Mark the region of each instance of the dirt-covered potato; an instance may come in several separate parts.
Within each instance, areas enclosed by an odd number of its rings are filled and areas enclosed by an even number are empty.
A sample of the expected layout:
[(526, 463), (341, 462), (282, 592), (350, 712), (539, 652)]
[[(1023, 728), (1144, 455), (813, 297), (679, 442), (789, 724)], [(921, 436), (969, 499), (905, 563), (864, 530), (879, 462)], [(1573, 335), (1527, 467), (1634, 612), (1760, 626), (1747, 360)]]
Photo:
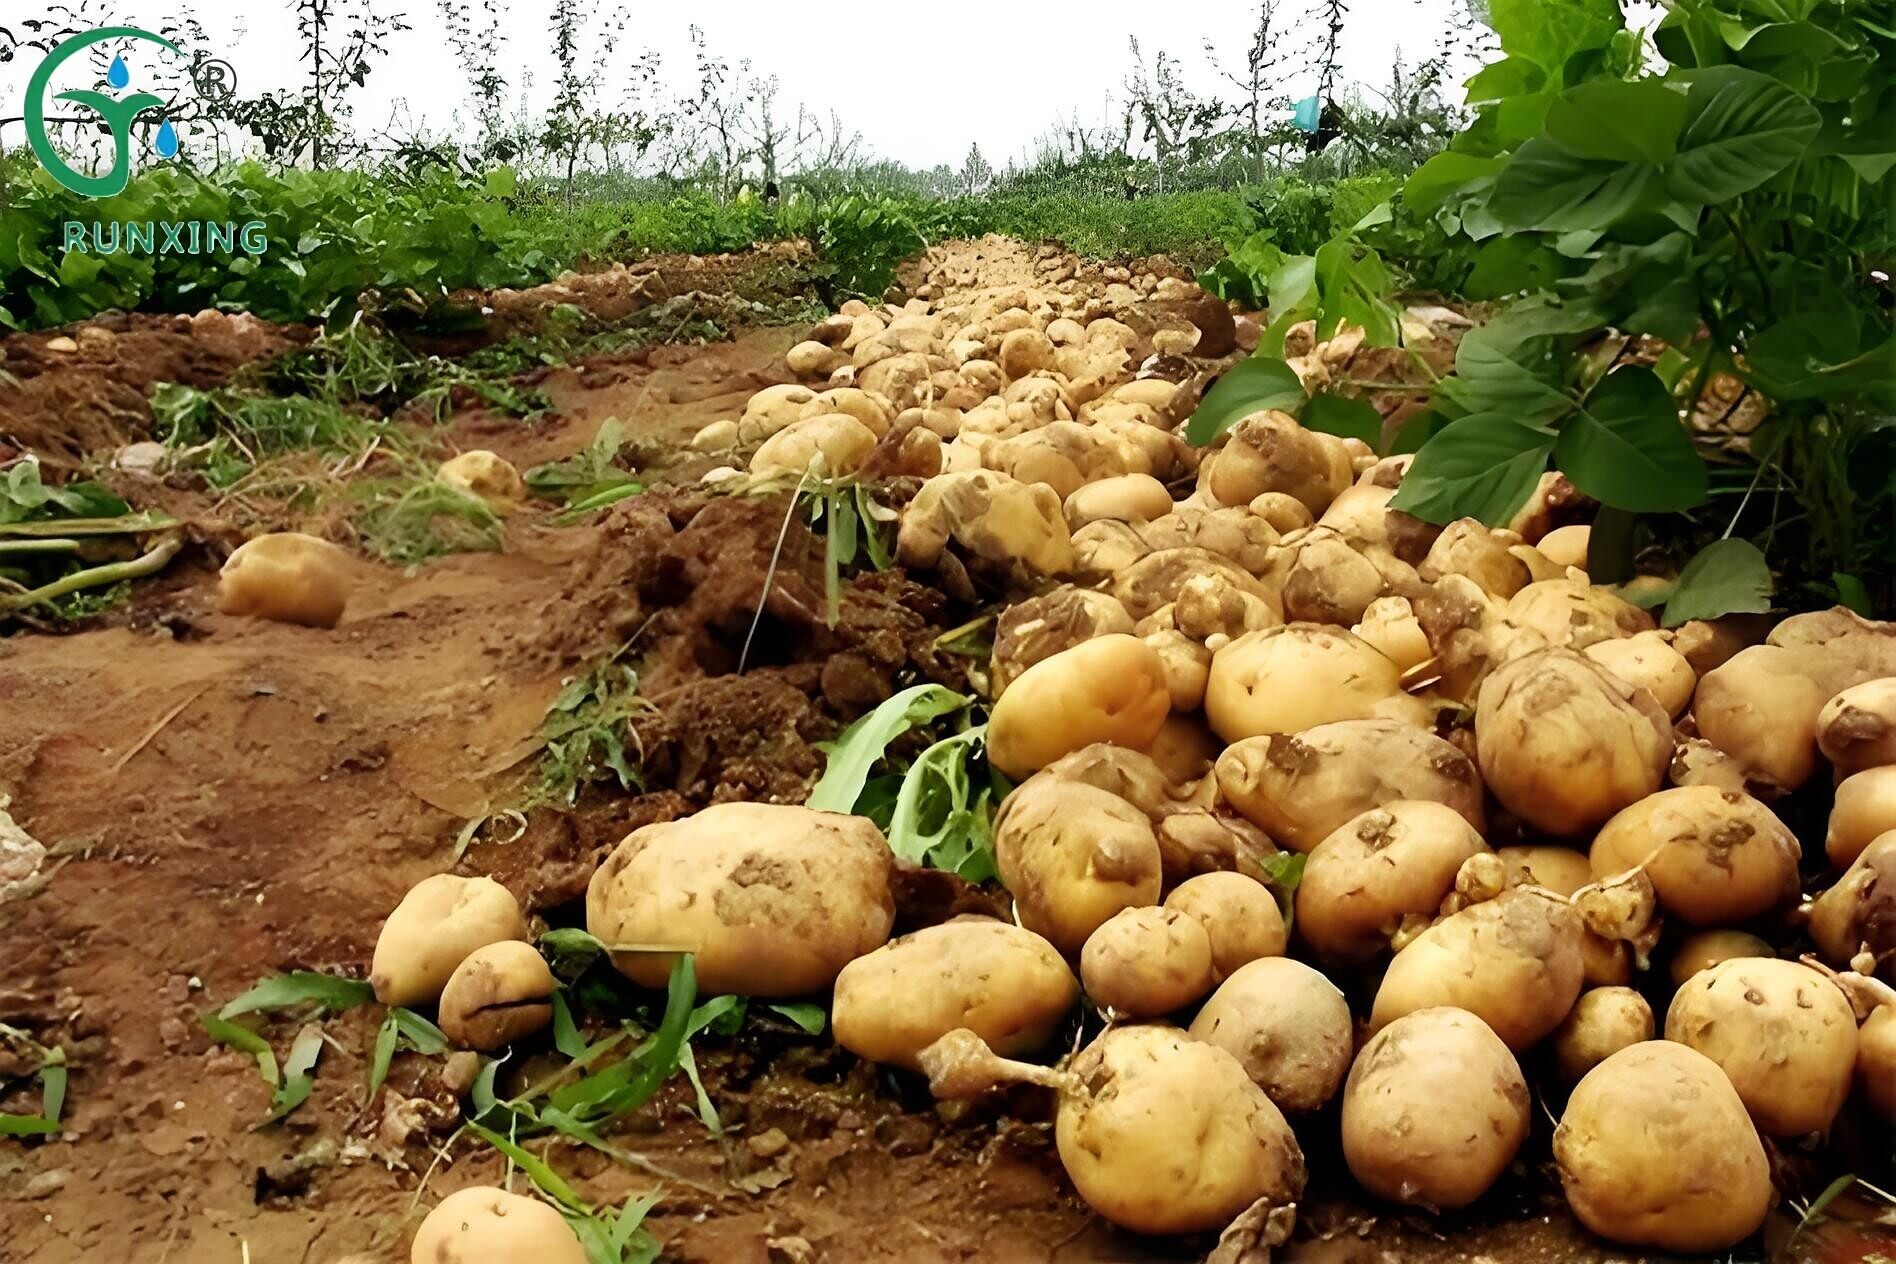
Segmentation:
[(1379, 1031), (1355, 1058), (1344, 1087), (1341, 1121), (1343, 1153), (1351, 1172), (1367, 1190), (1389, 1201), (1434, 1209), (1465, 1207), (1486, 1192), (1510, 1163), (1529, 1130), (1531, 1105), (1528, 1089), (1513, 1053), (1477, 1015), (1450, 1006), (1413, 1011)]
[(1713, 929), (1693, 933), (1680, 940), (1674, 950), (1668, 971), (1675, 989), (1682, 986), (1695, 975), (1732, 958), (1756, 958), (1773, 956), (1773, 948), (1767, 941), (1750, 933), (1732, 929)]
[(1661, 790), (1616, 813), (1596, 834), (1589, 860), (1595, 877), (1603, 879), (1643, 866), (1664, 911), (1691, 926), (1721, 926), (1743, 921), (1796, 898), (1800, 849), (1797, 839), (1765, 805), (1751, 796), (1702, 785)]
[(1675, 993), (1666, 1016), (1665, 1037), (1706, 1055), (1724, 1071), (1761, 1132), (1772, 1136), (1793, 1137), (1827, 1130), (1849, 1092), (1856, 1061), (1856, 1016), (1845, 994), (1823, 974), (1800, 963), (1769, 958), (1733, 958), (1695, 975)]
[(336, 626), (345, 610), (351, 588), (347, 556), (339, 547), (316, 537), (289, 531), (255, 537), (234, 550), (220, 571), (216, 605), (220, 613), (326, 628)]
[(992, 470), (974, 469), (929, 478), (902, 514), (897, 540), (898, 559), (908, 568), (933, 569), (952, 539), (974, 557), (998, 564), (1018, 563), (1034, 574), (1050, 576), (1068, 573), (1076, 563), (1059, 496), (1043, 485), (1022, 483)]
[(1079, 998), (1079, 986), (1066, 962), (1047, 940), (1019, 926), (981, 918), (961, 918), (904, 935), (846, 965), (836, 980), (831, 1023), (836, 1042), (862, 1058), (917, 1069), (919, 1052), (956, 1028), (976, 1031), (994, 1052), (1009, 1057), (1043, 1049)]
[(378, 1000), (385, 1005), (414, 1006), (436, 1001), (458, 966), (477, 949), (503, 941), (528, 939), (528, 926), (518, 903), (508, 889), (489, 878), (438, 874), (414, 885), (390, 914), (378, 936), (369, 979)]
[(988, 755), (994, 766), (1013, 778), (1023, 777), (1066, 754), (1100, 741), (1138, 749), (1155, 740), (1172, 704), (1165, 667), (1157, 652), (1139, 638), (1121, 633), (1092, 638), (1035, 663), (1016, 678), (992, 708), (988, 732)]
[(1566, 1017), (1579, 995), (1583, 976), (1582, 945), (1584, 925), (1568, 903), (1530, 889), (1516, 888), (1460, 911), (1430, 927), (1395, 956), (1377, 990), (1370, 1023), (1378, 1030), (1407, 1014), (1443, 1005), (1464, 1009), (1480, 1018), (1514, 1051), (1526, 1050), (1553, 1031)]
[(1758, 1231), (1774, 1195), (1764, 1148), (1737, 1092), (1716, 1063), (1686, 1046), (1668, 1041), (1645, 1041), (1616, 1052), (1589, 1071), (1574, 1089), (1554, 1136), (1554, 1153), (1568, 1203), (1579, 1220), (1599, 1236), (1621, 1244), (1692, 1253), (1718, 1251), (1732, 1246)]
[(1384, 951), (1406, 915), (1432, 916), (1455, 885), (1460, 866), (1470, 857), (1488, 850), (1482, 838), (1460, 813), (1438, 802), (1396, 800), (1366, 811), (1332, 832), (1309, 853), (1296, 896), (1296, 932), (1323, 960), (1344, 963), (1364, 963)]
[(1149, 474), (1130, 473), (1089, 482), (1066, 497), (1064, 509), (1069, 526), (1075, 530), (1091, 522), (1104, 519), (1141, 523), (1167, 515), (1173, 511), (1173, 501), (1164, 484)]
[(1164, 671), (1171, 708), (1175, 713), (1190, 713), (1197, 711), (1203, 703), (1209, 677), (1209, 670), (1212, 654), (1203, 644), (1175, 629), (1163, 629), (1146, 633), (1141, 638), (1159, 657)]
[(1563, 1081), (1574, 1084), (1596, 1065), (1625, 1047), (1654, 1038), (1655, 1018), (1643, 995), (1628, 986), (1597, 987), (1583, 992), (1551, 1040), (1557, 1070)]
[(1181, 714), (1175, 711), (1168, 716), (1157, 737), (1143, 749), (1162, 770), (1169, 781), (1180, 784), (1197, 780), (1207, 774), (1223, 746), (1210, 731), (1200, 716)]
[(1511, 599), (1529, 584), (1531, 576), (1526, 565), (1508, 551), (1510, 546), (1521, 542), (1512, 532), (1498, 533), (1475, 519), (1465, 518), (1448, 524), (1434, 542), (1417, 570), (1421, 579), (1431, 583), (1448, 574), (1463, 574), (1491, 596), (1503, 601)]
[(1066, 755), (1047, 765), (1043, 771), (1046, 776), (1088, 785), (1108, 792), (1128, 802), (1155, 822), (1187, 805), (1187, 795), (1181, 785), (1171, 780), (1157, 762), (1141, 751), (1103, 742), (1089, 745)]
[(1205, 712), (1212, 729), (1229, 743), (1269, 734), (1294, 733), (1339, 720), (1419, 718), (1419, 711), (1402, 691), (1397, 666), (1365, 642), (1343, 629), (1317, 624), (1293, 624), (1246, 633), (1215, 652), (1206, 691)]
[(1472, 761), (1452, 744), (1417, 726), (1390, 720), (1352, 720), (1317, 726), (1298, 734), (1251, 738), (1231, 745), (1215, 763), (1219, 791), (1235, 809), (1272, 838), (1297, 851), (1310, 852), (1323, 839), (1361, 813), (1399, 799), (1429, 800), (1454, 808), (1478, 833), (1485, 828), (1482, 785)]
[(1818, 714), (1816, 736), (1819, 748), (1841, 774), (1848, 775), (1871, 767), (1896, 765), (1896, 677), (1885, 677), (1847, 688), (1828, 700)]
[(1627, 683), (1647, 689), (1671, 718), (1682, 715), (1690, 703), (1698, 679), (1686, 659), (1656, 630), (1627, 637), (1598, 641), (1584, 650), (1585, 655)]
[(1261, 958), (1282, 956), (1287, 943), (1287, 932), (1278, 903), (1270, 888), (1247, 874), (1231, 871), (1203, 873), (1178, 884), (1164, 900), (1164, 907), (1190, 915), (1205, 929), (1210, 943), (1215, 980), (1225, 980), (1243, 966)]
[[(1264, 603), (1275, 616), (1277, 612), (1270, 594), (1258, 581), (1235, 562), (1200, 547), (1178, 546), (1157, 549), (1135, 559), (1113, 576), (1112, 590), (1136, 620), (1145, 620), (1166, 605), (1178, 603), (1189, 585), (1212, 576)], [(1158, 530), (1183, 528), (1187, 522), (1186, 515), (1174, 513), (1143, 529), (1147, 540)]]
[(1354, 634), (1393, 662), (1400, 672), (1406, 672), (1429, 659), (1434, 652), (1409, 599), (1401, 596), (1379, 597), (1366, 607), (1359, 622), (1351, 629)]
[(479, 499), (504, 512), (514, 507), (526, 497), (527, 491), (522, 477), (512, 464), (491, 451), (477, 449), (461, 453), (442, 464), (437, 471), (437, 479), (452, 488)]
[(996, 621), (990, 665), (990, 685), (996, 698), (1028, 667), (1082, 642), (1108, 634), (1132, 634), (1135, 624), (1123, 605), (1110, 594), (1063, 584), (1047, 592), (1010, 605)]
[(1558, 894), (1569, 896), (1594, 880), (1587, 854), (1567, 847), (1521, 845), (1498, 848), (1496, 853), (1505, 863), (1508, 885), (1532, 885), (1544, 887)]
[(1531, 826), (1559, 836), (1580, 835), (1662, 786), (1673, 748), (1672, 725), (1651, 694), (1624, 683), (1583, 655), (1569, 650), (1553, 649), (1530, 653), (1501, 665), (1481, 683), (1476, 716), (1477, 753), (1482, 776), (1498, 800)]
[(1810, 936), (1826, 959), (1839, 965), (1849, 963), (1859, 952), (1868, 949), (1886, 972), (1896, 961), (1896, 829), (1877, 837), (1861, 852), (1837, 882), (1812, 902), (1809, 921)]
[(454, 971), (441, 993), (438, 1018), (441, 1030), (462, 1048), (484, 1051), (496, 1050), (546, 1027), (552, 1020), (552, 996), (558, 985), (544, 959), (532, 945), (515, 939), (485, 945), (468, 955)]
[(1229, 1052), (1158, 1024), (1109, 1029), (1072, 1063), (1073, 1090), (1062, 1094), (1056, 1122), (1056, 1143), (1061, 1160), (1081, 1197), (1102, 1216), (1126, 1229), (1145, 1234), (1181, 1234), (1220, 1229), (1257, 1203), (1286, 1208), (1301, 1197), (1306, 1176), (1302, 1150), (1283, 1115)]
[(461, 1189), (441, 1201), (421, 1223), (410, 1249), (410, 1264), (520, 1264), (523, 1260), (539, 1264), (587, 1264), (588, 1254), (560, 1214), (548, 1203), (493, 1187), (477, 1186)]
[(586, 901), (588, 931), (611, 948), (614, 967), (643, 987), (664, 987), (677, 951), (693, 952), (700, 991), (770, 997), (801, 995), (829, 988), (844, 965), (886, 943), (893, 923), (892, 856), (880, 831), (866, 819), (796, 806), (731, 802), (714, 805), (684, 819), (641, 827), (623, 839), (590, 881)]
[(1189, 1029), (1191, 1037), (1219, 1046), (1238, 1058), (1249, 1076), (1281, 1110), (1288, 1112), (1314, 1111), (1331, 1100), (1348, 1072), (1354, 1048), (1352, 1020), (1345, 997), (1322, 973), (1300, 962), (1276, 955), (1249, 961), (1229, 975), (1200, 1010)]
[(1284, 546), (1295, 554), (1283, 576), (1282, 598), (1285, 615), (1290, 620), (1346, 627), (1360, 621), (1370, 604), (1384, 595), (1388, 584), (1376, 565), (1342, 538), (1325, 528), (1317, 528), (1303, 539)]
[(1896, 1005), (1884, 1004), (1874, 1009), (1858, 1030), (1857, 1081), (1871, 1107), (1885, 1122), (1896, 1123)]
[(1350, 450), (1336, 437), (1304, 429), (1294, 418), (1284, 412), (1266, 411), (1243, 418), (1230, 430), (1228, 442), (1201, 465), (1201, 485), (1220, 506), (1243, 505), (1266, 493), (1284, 493), (1296, 499), (1313, 515), (1319, 515), (1355, 480)]
[(1833, 865), (1840, 868), (1850, 866), (1873, 839), (1896, 828), (1896, 764), (1862, 770), (1847, 776), (1837, 787), (1826, 831), (1826, 853)]
[(807, 386), (796, 384), (783, 384), (764, 388), (750, 396), (739, 422), (739, 440), (750, 444), (766, 439), (799, 419), (803, 410), (817, 395)]
[(1585, 524), (1574, 524), (1553, 529), (1541, 538), (1536, 546), (1542, 554), (1559, 567), (1586, 570), (1591, 527)]
[(821, 476), (839, 477), (854, 473), (876, 447), (876, 434), (854, 416), (839, 412), (798, 420), (783, 428), (764, 441), (751, 458), (749, 469), (753, 475), (789, 474), (802, 475), (807, 471)]
[(1209, 936), (1201, 922), (1183, 911), (1162, 907), (1126, 908), (1107, 920), (1086, 939), (1081, 956), (1081, 976), (1086, 992), (1098, 1005), (1130, 1018), (1153, 1018), (1179, 1010), (1202, 999), (1216, 983)]
[(1067, 957), (1078, 956), (1088, 937), (1119, 910), (1157, 904), (1162, 883), (1159, 846), (1147, 814), (1113, 793), (1044, 772), (1022, 783), (1004, 800), (994, 819), (996, 861), (1002, 883), (1014, 898), (1019, 924), (1046, 938)]
[(1503, 609), (1504, 620), (1513, 627), (1537, 633), (1548, 646), (1581, 650), (1602, 640), (1628, 636), (1654, 628), (1653, 618), (1644, 611), (1603, 588), (1570, 578), (1532, 583), (1516, 592)]

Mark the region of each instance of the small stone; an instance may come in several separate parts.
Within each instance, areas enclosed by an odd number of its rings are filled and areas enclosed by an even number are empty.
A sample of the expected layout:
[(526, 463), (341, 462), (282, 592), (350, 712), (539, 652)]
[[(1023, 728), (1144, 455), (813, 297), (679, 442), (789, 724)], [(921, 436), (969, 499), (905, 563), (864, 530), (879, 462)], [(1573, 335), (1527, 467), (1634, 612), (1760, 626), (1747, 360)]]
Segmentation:
[(37, 1174), (27, 1182), (23, 1189), (23, 1197), (28, 1200), (35, 1200), (49, 1197), (64, 1188), (68, 1181), (68, 1173), (62, 1169), (54, 1169)]
[(789, 1139), (782, 1129), (774, 1127), (747, 1138), (746, 1146), (757, 1157), (766, 1159), (775, 1157), (789, 1147)]
[(469, 1051), (460, 1051), (450, 1055), (446, 1060), (440, 1073), (442, 1085), (457, 1097), (464, 1096), (472, 1087), (480, 1072), (481, 1060), (479, 1054)]

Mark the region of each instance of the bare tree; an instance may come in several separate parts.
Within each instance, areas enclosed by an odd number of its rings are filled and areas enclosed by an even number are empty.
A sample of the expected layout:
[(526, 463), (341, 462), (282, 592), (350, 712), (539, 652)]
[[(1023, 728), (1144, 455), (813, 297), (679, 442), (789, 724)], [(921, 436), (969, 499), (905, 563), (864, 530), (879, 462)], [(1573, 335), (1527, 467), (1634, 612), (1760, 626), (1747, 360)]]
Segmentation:
[(347, 99), (350, 89), (362, 87), (371, 72), (374, 59), (386, 56), (388, 39), (409, 29), (401, 10), (377, 13), (369, 0), (290, 0), (303, 50), (298, 60), (308, 64), (306, 85), (303, 93), (307, 128), (306, 140), (313, 166), (322, 167), (342, 130), (350, 111)]
[(1231, 113), (1235, 137), (1248, 159), (1255, 163), (1254, 176), (1259, 179), (1266, 173), (1267, 151), (1276, 141), (1277, 126), (1266, 127), (1266, 111), (1288, 107), (1289, 97), (1269, 90), (1278, 79), (1284, 61), (1276, 45), (1277, 0), (1260, 0), (1256, 24), (1241, 67), (1227, 67), (1219, 57), (1211, 41), (1207, 40), (1203, 49), (1215, 72), (1234, 87), (1239, 95)]
[(1177, 61), (1162, 51), (1157, 54), (1149, 72), (1136, 36), (1129, 41), (1135, 64), (1125, 84), (1129, 99), (1126, 114), (1128, 137), (1136, 126), (1142, 139), (1153, 145), (1157, 175), (1156, 192), (1165, 192), (1167, 171), (1176, 163), (1194, 158), (1215, 130), (1221, 110), (1216, 103), (1201, 100), (1185, 86)]

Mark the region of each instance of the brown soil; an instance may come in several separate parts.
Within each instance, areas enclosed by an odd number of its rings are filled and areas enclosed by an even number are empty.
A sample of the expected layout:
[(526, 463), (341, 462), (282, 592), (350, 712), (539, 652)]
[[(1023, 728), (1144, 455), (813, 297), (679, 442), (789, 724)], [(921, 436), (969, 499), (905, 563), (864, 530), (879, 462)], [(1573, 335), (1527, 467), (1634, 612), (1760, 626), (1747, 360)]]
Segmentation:
[[(427, 1206), (453, 1187), (502, 1178), (497, 1156), (462, 1145), (421, 1184), (455, 1118), (436, 1063), (403, 1054), (376, 1104), (361, 1099), (377, 1014), (371, 1007), (331, 1018), (313, 1098), (281, 1124), (260, 1128), (269, 1097), (249, 1058), (210, 1042), (197, 1018), (264, 975), (293, 967), (362, 975), (381, 919), (413, 881), (448, 868), (496, 875), (532, 909), (564, 920), (601, 856), (627, 829), (725, 798), (798, 800), (821, 765), (813, 745), (893, 688), (917, 680), (962, 681), (932, 641), (968, 612), (896, 573), (857, 577), (832, 628), (822, 616), (821, 544), (793, 523), (744, 673), (736, 671), (783, 520), (782, 499), (721, 500), (675, 490), (630, 500), (591, 523), (562, 528), (531, 512), (510, 525), (505, 551), (449, 557), (407, 575), (363, 560), (345, 622), (326, 632), (225, 616), (213, 610), (216, 552), (193, 550), (103, 625), (69, 635), (0, 638), (0, 785), (18, 822), (51, 851), (28, 896), (0, 906), (0, 1021), (66, 1050), (74, 1071), (63, 1131), (43, 1141), (0, 1141), (0, 1263), (315, 1264), (406, 1261), (406, 1239)], [(1046, 1103), (1026, 1094), (957, 1114), (817, 1040), (750, 1029), (701, 1055), (727, 1133), (710, 1137), (678, 1081), (613, 1139), (667, 1173), (651, 1226), (671, 1260), (719, 1264), (1195, 1260), (1208, 1242), (1145, 1243), (1110, 1230), (1076, 1201), (1052, 1153)], [(667, 448), (776, 377), (791, 332), (764, 330), (726, 344), (607, 357), (548, 375), (555, 414), (533, 427), (477, 415), (451, 424), (452, 446), (489, 446), (524, 464), (572, 454), (612, 415)], [(136, 317), (111, 358), (59, 360), (19, 337), (0, 344), (20, 385), (4, 433), (72, 463), (135, 435), (143, 388), (167, 377), (204, 384), (301, 336), (259, 326), (219, 339)], [(542, 718), (563, 681), (634, 639), (654, 713), (636, 726), (644, 751), (645, 794), (585, 793), (577, 811), (537, 810), (517, 840), (475, 843), (457, 866), (452, 850), (463, 823), (509, 803), (532, 768)], [(1325, 1262), (1610, 1259), (1560, 1211), (1543, 1174), (1524, 1170), (1478, 1220), (1431, 1221), (1337, 1199), (1307, 1206), (1290, 1258)], [(931, 260), (947, 284), (958, 269), (1009, 285), (1047, 272), (1030, 249), (987, 241)], [(654, 1187), (651, 1175), (590, 1152), (558, 1147), (553, 1160), (591, 1198), (613, 1202)], [(936, 921), (983, 898), (944, 874), (913, 873), (899, 884), (903, 924)], [(173, 489), (167, 505), (220, 533), (208, 497)], [(1348, 1190), (1334, 1154), (1312, 1152), (1315, 1189)], [(293, 1033), (282, 1021), (265, 1029), (281, 1051)], [(15, 1094), (0, 1109), (32, 1110), (31, 1095)]]

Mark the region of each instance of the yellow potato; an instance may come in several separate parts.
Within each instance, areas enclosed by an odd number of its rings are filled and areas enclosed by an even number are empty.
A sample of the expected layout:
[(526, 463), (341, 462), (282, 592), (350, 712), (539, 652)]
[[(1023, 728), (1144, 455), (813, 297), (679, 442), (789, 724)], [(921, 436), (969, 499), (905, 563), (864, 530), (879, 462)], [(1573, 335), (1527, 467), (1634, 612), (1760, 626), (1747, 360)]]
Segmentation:
[(1009, 776), (1020, 778), (1077, 749), (1101, 741), (1138, 749), (1150, 744), (1157, 736), (1172, 705), (1163, 663), (1152, 648), (1131, 635), (1112, 634), (1088, 640), (1034, 664), (1019, 676), (993, 706), (988, 729), (988, 751), (991, 762)]
[(548, 1026), (552, 1018), (552, 997), (558, 984), (540, 953), (531, 944), (509, 939), (478, 948), (460, 963), (441, 992), (438, 1017), (441, 1030), (463, 1048), (485, 1051), (501, 1048)]
[(1367, 643), (1343, 629), (1314, 624), (1293, 624), (1246, 633), (1221, 648), (1213, 655), (1205, 699), (1206, 716), (1213, 730), (1228, 743), (1270, 734), (1295, 733), (1336, 721), (1409, 717), (1395, 700), (1405, 701), (1396, 665)]
[(1352, 1019), (1344, 996), (1324, 975), (1304, 964), (1278, 955), (1251, 960), (1231, 973), (1200, 1010), (1189, 1028), (1191, 1037), (1222, 1047), (1238, 1059), (1249, 1076), (1282, 1111), (1305, 1112), (1319, 1109), (1336, 1093), (1350, 1067), (1354, 1046)]
[(1606, 986), (1584, 991), (1551, 1040), (1557, 1069), (1562, 1080), (1573, 1084), (1606, 1058), (1621, 1049), (1654, 1038), (1655, 1018), (1645, 998), (1628, 986)]
[(485, 450), (471, 450), (460, 454), (444, 463), (437, 472), (437, 478), (451, 487), (482, 500), (504, 511), (517, 505), (527, 494), (524, 480), (513, 465), (493, 452)]
[(1844, 778), (1837, 788), (1826, 832), (1826, 853), (1833, 866), (1843, 868), (1851, 865), (1873, 839), (1896, 828), (1896, 764), (1859, 771)]
[(220, 572), (216, 608), (222, 613), (325, 628), (337, 625), (345, 609), (351, 588), (347, 556), (340, 548), (316, 537), (288, 532), (257, 536), (234, 550)]
[(1876, 766), (1896, 766), (1896, 677), (1886, 677), (1847, 688), (1827, 701), (1817, 717), (1816, 736), (1818, 747), (1841, 774), (1849, 775)]
[(1081, 977), (1087, 993), (1101, 1007), (1131, 1018), (1152, 1018), (1177, 1011), (1200, 1000), (1211, 990), (1215, 981), (1209, 937), (1202, 924), (1185, 912), (1159, 907), (1121, 909), (1087, 938), (1081, 956)]
[(492, 1187), (478, 1186), (461, 1189), (445, 1198), (430, 1212), (417, 1232), (410, 1251), (411, 1264), (569, 1264), (587, 1264), (587, 1253), (558, 1211), (545, 1202)]
[(1326, 961), (1362, 963), (1383, 952), (1406, 915), (1432, 916), (1454, 887), (1460, 866), (1470, 857), (1487, 851), (1486, 843), (1462, 815), (1441, 803), (1398, 799), (1361, 814), (1334, 831), (1310, 852), (1296, 894), (1296, 932)]
[(1612, 817), (1594, 838), (1589, 859), (1595, 878), (1605, 879), (1642, 865), (1665, 912), (1693, 926), (1719, 926), (1747, 920), (1797, 897), (1800, 849), (1796, 838), (1765, 805), (1750, 796), (1702, 785), (1670, 789), (1645, 797)]
[(1208, 936), (1215, 978), (1222, 981), (1253, 960), (1283, 955), (1288, 935), (1277, 901), (1268, 886), (1245, 874), (1233, 871), (1206, 872), (1180, 883), (1164, 900), (1164, 907), (1184, 913), (1198, 921)]
[(995, 852), (1000, 881), (1014, 898), (1020, 925), (1046, 937), (1067, 957), (1077, 956), (1092, 933), (1120, 910), (1157, 904), (1162, 875), (1159, 845), (1145, 813), (1116, 794), (1045, 771), (1018, 786), (1003, 802), (994, 819)]
[(425, 879), (410, 889), (384, 923), (375, 947), (369, 980), (379, 1001), (390, 1006), (413, 1006), (436, 1001), (460, 964), (478, 949), (507, 940), (527, 940), (529, 927), (517, 901), (505, 887), (491, 879), (441, 874)]

